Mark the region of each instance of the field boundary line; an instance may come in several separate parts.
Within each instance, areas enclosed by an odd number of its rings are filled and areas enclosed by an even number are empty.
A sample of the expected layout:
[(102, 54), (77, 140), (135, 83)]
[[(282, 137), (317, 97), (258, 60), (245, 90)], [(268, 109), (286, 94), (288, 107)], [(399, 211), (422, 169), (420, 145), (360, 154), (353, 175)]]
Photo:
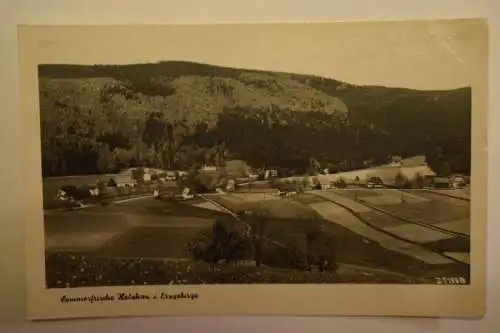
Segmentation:
[(111, 204), (119, 204), (128, 202), (138, 200), (147, 198), (151, 198), (153, 196), (151, 195), (141, 195), (136, 197), (119, 200), (113, 201), (112, 200)]
[(383, 213), (387, 215), (391, 216), (397, 219), (429, 229), (443, 233), (448, 235), (453, 236), (464, 238), (467, 240), (470, 240), (470, 236), (466, 234), (449, 230), (423, 222), (417, 221), (407, 217), (401, 216), (370, 204), (363, 200), (356, 200), (356, 201), (370, 208)]
[(471, 202), (471, 199), (469, 198), (462, 197), (453, 195), (448, 193), (445, 193), (437, 191), (426, 189), (421, 189), (427, 193), (435, 194), (435, 195), (448, 197), (451, 198), (464, 201)]
[(224, 205), (214, 200), (210, 199), (206, 196), (202, 194), (198, 194), (198, 196), (207, 202), (208, 202), (220, 208), (224, 211), (232, 216), (240, 222), (246, 223), (241, 220), (238, 215)]
[[(251, 236), (252, 232), (252, 228), (250, 224), (241, 219), (238, 215), (224, 205), (214, 200), (210, 199), (208, 199), (205, 195), (201, 194), (198, 194), (198, 196), (207, 201), (219, 207), (235, 218), (238, 222), (242, 223), (246, 228), (247, 230), (248, 236)], [(270, 239), (263, 236), (262, 240), (267, 241), (275, 245), (285, 248), (287, 248), (287, 246), (286, 245), (275, 240)]]
[[(450, 257), (440, 252), (437, 252), (427, 248), (420, 243), (400, 236), (390, 232), (369, 222), (365, 219), (359, 214), (355, 211), (347, 206), (336, 201), (332, 199), (324, 197), (318, 194), (313, 192), (308, 192), (311, 194), (321, 198), (338, 206), (346, 210), (353, 215), (360, 221), (369, 227), (377, 231), (399, 240), (400, 241), (413, 245), (419, 246), (427, 251), (434, 253), (444, 258), (460, 264), (464, 264), (464, 263), (452, 257)], [(364, 203), (358, 202), (362, 205)], [(366, 206), (370, 208), (372, 207)]]

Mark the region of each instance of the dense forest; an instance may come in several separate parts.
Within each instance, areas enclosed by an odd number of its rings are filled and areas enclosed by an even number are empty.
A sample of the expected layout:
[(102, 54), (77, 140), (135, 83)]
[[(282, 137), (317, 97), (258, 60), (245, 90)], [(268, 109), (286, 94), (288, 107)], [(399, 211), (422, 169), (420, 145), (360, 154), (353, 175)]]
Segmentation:
[(270, 166), (286, 169), (292, 173), (303, 173), (312, 168), (325, 167), (339, 171), (386, 163), (392, 155), (407, 157), (424, 154), (432, 168), (442, 174), (454, 172), (470, 173), (471, 107), (471, 88), (464, 88), (448, 91), (420, 91), (396, 88), (357, 86), (331, 79), (311, 76), (228, 68), (185, 62), (163, 62), (159, 63), (117, 66), (39, 65), (39, 79), (43, 177), (77, 174), (112, 173), (129, 166), (152, 166), (168, 169), (183, 169), (203, 163), (221, 165), (228, 159), (242, 159), (255, 169)]

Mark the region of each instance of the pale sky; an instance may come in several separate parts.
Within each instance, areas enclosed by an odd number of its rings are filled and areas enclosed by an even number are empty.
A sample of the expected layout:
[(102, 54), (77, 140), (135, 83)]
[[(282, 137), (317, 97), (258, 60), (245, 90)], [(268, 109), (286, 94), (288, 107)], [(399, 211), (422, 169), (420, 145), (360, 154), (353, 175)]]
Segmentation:
[(485, 41), (487, 37), (484, 22), (471, 20), (376, 23), (311, 23), (243, 24), (148, 26), (94, 27), (90, 28), (74, 27), (70, 29), (53, 27), (36, 34), (39, 60), (43, 63), (106, 64), (120, 64), (174, 60), (202, 62), (215, 65), (319, 75), (342, 80), (353, 84), (397, 86), (420, 89), (449, 89), (470, 85), (478, 59), (486, 59)]

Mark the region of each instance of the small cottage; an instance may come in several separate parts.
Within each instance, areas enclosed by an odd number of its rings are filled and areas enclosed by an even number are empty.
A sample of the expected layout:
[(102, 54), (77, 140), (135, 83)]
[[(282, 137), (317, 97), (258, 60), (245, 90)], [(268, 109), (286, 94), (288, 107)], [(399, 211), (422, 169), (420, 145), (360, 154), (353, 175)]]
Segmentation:
[(235, 191), (235, 180), (233, 179), (229, 179), (227, 182), (226, 186), (226, 190), (227, 192), (231, 192)]
[(451, 187), (456, 188), (462, 188), (467, 186), (467, 181), (465, 176), (458, 174), (454, 175), (453, 174), (450, 178), (450, 183)]
[(319, 179), (319, 183), (322, 190), (328, 190), (333, 188), (331, 187), (333, 187), (331, 183), (327, 177), (320, 177)]
[(428, 187), (435, 189), (444, 188), (450, 188), (450, 179), (447, 177), (432, 177), (429, 182)]

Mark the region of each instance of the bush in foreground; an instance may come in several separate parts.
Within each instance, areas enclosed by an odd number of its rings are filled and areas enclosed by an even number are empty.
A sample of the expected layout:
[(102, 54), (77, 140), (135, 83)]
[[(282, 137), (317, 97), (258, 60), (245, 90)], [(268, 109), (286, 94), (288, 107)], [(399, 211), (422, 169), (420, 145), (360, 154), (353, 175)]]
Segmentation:
[(244, 227), (229, 217), (216, 220), (211, 229), (204, 230), (188, 244), (188, 251), (190, 256), (196, 261), (203, 261), (208, 263), (215, 264), (222, 260), (229, 262), (233, 262), (250, 259), (252, 255), (252, 248), (249, 237), (246, 236)]
[(324, 226), (325, 221), (313, 214), (309, 217), (281, 219), (273, 218), (267, 210), (262, 208), (256, 211), (246, 211), (241, 213), (238, 220), (228, 216), (224, 218), (217, 220), (211, 228), (203, 231), (188, 244), (189, 257), (196, 261), (208, 263), (213, 265), (221, 262), (236, 263), (243, 261), (253, 260), (258, 268), (263, 265), (275, 267), (305, 270), (311, 270), (313, 266), (321, 270), (328, 270), (335, 271), (337, 267), (335, 260), (336, 249), (333, 235), (325, 233)]

